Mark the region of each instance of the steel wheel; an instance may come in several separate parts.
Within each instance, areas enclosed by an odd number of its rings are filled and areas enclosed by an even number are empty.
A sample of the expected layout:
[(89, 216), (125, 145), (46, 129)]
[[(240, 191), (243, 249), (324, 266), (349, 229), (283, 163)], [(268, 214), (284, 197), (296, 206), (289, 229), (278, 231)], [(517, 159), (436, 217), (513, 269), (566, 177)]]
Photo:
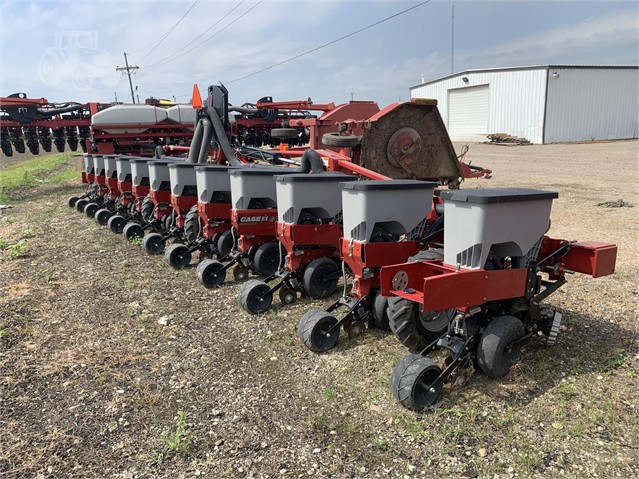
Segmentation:
[(159, 255), (163, 253), (165, 248), (165, 241), (160, 233), (151, 233), (144, 236), (142, 244), (144, 249), (148, 254), (153, 255)]
[(242, 285), (239, 290), (239, 302), (243, 309), (252, 314), (259, 314), (265, 312), (271, 306), (273, 297), (268, 284), (258, 280), (250, 280)]
[(107, 225), (114, 234), (122, 234), (124, 229), (127, 224), (127, 220), (123, 217), (119, 215), (113, 215), (108, 220)]
[(129, 241), (133, 240), (135, 238), (142, 238), (144, 234), (144, 229), (143, 231), (142, 226), (136, 223), (128, 223), (124, 228), (122, 232), (126, 240)]
[(93, 218), (95, 214), (100, 208), (98, 204), (94, 203), (88, 203), (84, 208), (84, 212), (88, 218)]
[(72, 196), (67, 199), (67, 205), (68, 207), (73, 208), (78, 200), (80, 198), (76, 196)]
[(339, 279), (336, 274), (339, 268), (335, 262), (328, 258), (319, 258), (310, 262), (303, 273), (302, 282), (305, 291), (312, 299), (322, 299), (331, 295), (335, 290)]
[(236, 265), (234, 268), (232, 273), (235, 281), (244, 281), (248, 279), (249, 274), (249, 270), (245, 267), (241, 265)]
[(329, 332), (330, 329), (337, 324), (337, 319), (325, 311), (319, 310), (311, 310), (302, 317), (298, 326), (298, 333), (303, 343), (311, 350), (318, 353), (325, 352), (333, 348), (336, 344), (339, 338), (340, 329), (336, 327)]
[(289, 305), (295, 303), (297, 299), (297, 295), (295, 291), (284, 286), (279, 290), (279, 297), (281, 302), (285, 305)]
[(176, 243), (169, 246), (166, 250), (164, 256), (165, 259), (170, 266), (175, 269), (182, 269), (188, 266), (190, 263), (192, 255), (188, 247), (183, 244)]
[(433, 385), (434, 381), (438, 378), (441, 373), (441, 368), (430, 359), (416, 354), (409, 354), (401, 359), (394, 369), (391, 378), (391, 389), (395, 398), (399, 400), (406, 408), (417, 411), (421, 411), (426, 408), (433, 405), (437, 400), (442, 388), (442, 384)]
[(205, 287), (208, 288), (218, 287), (224, 282), (225, 276), (225, 271), (223, 271), (224, 265), (218, 261), (207, 259), (198, 264), (196, 271), (199, 282)]
[[(263, 277), (267, 277), (270, 276), (278, 270), (280, 263), (280, 243), (276, 242), (271, 242), (260, 245), (257, 249), (253, 261), (254, 268), (257, 274)], [(284, 253), (282, 253), (282, 258), (283, 260)]]
[(107, 225), (109, 219), (112, 213), (107, 209), (103, 208), (96, 211), (96, 212), (94, 216), (95, 219), (98, 224), (103, 226)]
[(521, 338), (525, 335), (525, 329), (523, 324), (518, 318), (506, 315), (507, 316), (497, 316), (489, 323), (481, 337), (477, 351), (477, 362), (483, 373), (492, 378), (497, 378), (505, 376), (510, 370), (517, 360), (521, 352), (522, 346), (513, 347), (509, 346), (512, 342)]

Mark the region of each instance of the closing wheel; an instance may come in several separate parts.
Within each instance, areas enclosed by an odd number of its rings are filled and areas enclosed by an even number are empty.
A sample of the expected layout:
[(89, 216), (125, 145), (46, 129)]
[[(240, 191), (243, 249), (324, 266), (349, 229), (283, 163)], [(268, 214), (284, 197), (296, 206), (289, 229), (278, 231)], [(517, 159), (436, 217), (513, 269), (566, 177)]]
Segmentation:
[(378, 290), (375, 295), (372, 302), (372, 311), (373, 321), (376, 327), (382, 330), (387, 331), (391, 331), (387, 310), (388, 302), (386, 297), (382, 296), (380, 291)]
[(142, 244), (144, 249), (148, 254), (153, 255), (159, 255), (163, 253), (165, 248), (165, 241), (161, 234), (157, 233), (151, 233), (144, 236)]
[(78, 200), (80, 198), (76, 196), (72, 196), (67, 199), (67, 205), (68, 207), (73, 208)]
[(75, 206), (76, 210), (81, 213), (85, 212), (84, 211), (85, 206), (89, 203), (89, 200), (83, 198), (76, 201)]
[(336, 132), (327, 133), (322, 136), (322, 141), (326, 146), (335, 147), (353, 147), (358, 145), (360, 141), (359, 137), (355, 135), (349, 134), (340, 134)]
[(98, 204), (92, 202), (85, 205), (84, 210), (85, 215), (90, 218), (93, 218), (95, 214), (100, 208)]
[(273, 295), (269, 292), (270, 287), (262, 281), (253, 279), (246, 282), (240, 287), (238, 295), (240, 306), (251, 314), (259, 314), (268, 310), (272, 303)]
[(416, 354), (410, 354), (403, 357), (394, 368), (391, 378), (391, 389), (394, 397), (400, 401), (406, 408), (417, 411), (421, 411), (426, 408), (433, 405), (437, 400), (442, 388), (442, 384), (433, 385), (434, 381), (438, 378), (442, 371), (440, 367), (430, 359)]
[(107, 209), (104, 208), (97, 210), (94, 216), (95, 219), (98, 224), (103, 226), (107, 225), (108, 221), (112, 213)]
[(205, 287), (208, 288), (219, 287), (224, 282), (225, 276), (225, 271), (222, 271), (224, 266), (221, 262), (210, 259), (206, 259), (198, 264), (196, 271), (199, 282)]
[(249, 269), (241, 265), (236, 265), (233, 269), (232, 273), (235, 281), (245, 281), (247, 280), (249, 276)]
[(328, 297), (334, 292), (339, 280), (337, 273), (339, 269), (336, 263), (329, 258), (317, 258), (310, 262), (303, 273), (302, 282), (305, 291), (312, 299), (322, 299)]
[(192, 255), (188, 247), (183, 244), (176, 243), (169, 246), (164, 253), (164, 257), (167, 262), (172, 268), (177, 269), (182, 269), (188, 266), (190, 263)]
[(131, 241), (135, 238), (142, 238), (144, 235), (144, 231), (141, 225), (134, 223), (128, 223), (124, 228), (122, 232), (124, 236), (127, 241)]
[(122, 234), (124, 229), (127, 224), (127, 220), (123, 217), (119, 215), (113, 215), (108, 220), (107, 225), (114, 234)]
[(393, 297), (388, 299), (388, 304), (387, 313), (391, 330), (400, 341), (403, 344), (412, 351), (421, 351), (432, 342), (443, 335), (447, 331), (449, 323), (453, 318), (456, 310), (452, 309), (441, 311), (436, 311), (423, 313), (419, 311), (419, 304), (399, 297)]
[(200, 218), (198, 212), (197, 205), (194, 205), (188, 212), (185, 218), (184, 225), (184, 235), (188, 243), (194, 243), (199, 237), (201, 233), (201, 229)]
[(276, 128), (271, 130), (271, 137), (278, 139), (297, 139), (299, 134), (298, 130), (294, 128)]
[[(260, 245), (256, 250), (253, 261), (253, 265), (256, 273), (261, 276), (266, 278), (266, 277), (270, 276), (278, 270), (280, 263), (280, 242), (270, 242)], [(283, 252), (281, 256), (285, 256)]]
[(525, 334), (525, 329), (522, 322), (516, 317), (506, 315), (496, 317), (489, 323), (481, 337), (477, 350), (477, 362), (483, 373), (492, 378), (499, 378), (504, 376), (508, 373), (519, 357), (522, 348), (521, 344), (515, 347), (510, 346), (515, 341), (522, 338)]
[(297, 299), (297, 295), (295, 291), (285, 286), (279, 289), (279, 297), (281, 302), (285, 305), (289, 305), (295, 303)]
[(335, 346), (339, 338), (340, 331), (338, 327), (334, 327), (337, 323), (337, 319), (327, 312), (322, 310), (314, 309), (303, 315), (298, 326), (298, 334), (303, 343), (311, 350), (319, 353), (327, 351)]

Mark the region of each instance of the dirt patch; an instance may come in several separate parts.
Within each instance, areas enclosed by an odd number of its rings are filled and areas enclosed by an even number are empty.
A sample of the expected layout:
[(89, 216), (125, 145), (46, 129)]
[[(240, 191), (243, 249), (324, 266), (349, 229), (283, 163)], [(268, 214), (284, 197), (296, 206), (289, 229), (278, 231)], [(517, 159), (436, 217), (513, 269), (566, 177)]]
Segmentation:
[[(26, 236), (25, 256), (13, 260), (0, 251), (0, 475), (7, 477), (402, 477), (521, 477), (525, 476), (632, 477), (639, 475), (638, 455), (637, 300), (639, 222), (633, 208), (597, 208), (595, 204), (615, 198), (635, 199), (637, 141), (604, 144), (532, 146), (522, 149), (498, 149), (472, 144), (468, 159), (495, 172), (493, 179), (464, 182), (463, 187), (523, 186), (557, 190), (550, 234), (570, 239), (612, 241), (620, 245), (616, 275), (596, 280), (575, 275), (547, 302), (565, 316), (556, 347), (547, 348), (538, 340), (527, 346), (521, 360), (506, 378), (494, 381), (476, 373), (463, 388), (446, 388), (436, 411), (417, 415), (402, 408), (391, 396), (388, 383), (393, 366), (406, 352), (394, 337), (374, 330), (352, 341), (342, 336), (336, 349), (322, 356), (309, 352), (296, 337), (297, 321), (310, 307), (326, 307), (337, 295), (324, 301), (302, 300), (288, 308), (277, 304), (263, 316), (249, 316), (237, 304), (238, 284), (231, 281), (218, 290), (203, 290), (196, 281), (194, 268), (173, 272), (160, 257), (151, 257), (64, 205), (66, 197), (82, 190), (79, 181), (59, 191), (40, 187), (35, 195), (0, 214), (0, 236), (12, 243)], [(626, 183), (596, 167), (604, 158), (611, 163), (605, 171), (626, 171)]]
[(621, 199), (618, 200), (610, 201), (599, 203), (596, 206), (607, 208), (631, 208), (635, 206)]

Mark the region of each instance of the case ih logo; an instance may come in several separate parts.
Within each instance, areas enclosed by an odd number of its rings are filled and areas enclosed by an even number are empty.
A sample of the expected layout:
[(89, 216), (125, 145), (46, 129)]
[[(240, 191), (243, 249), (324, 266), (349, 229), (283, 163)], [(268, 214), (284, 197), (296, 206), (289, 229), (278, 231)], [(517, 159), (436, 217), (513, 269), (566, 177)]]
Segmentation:
[(277, 217), (273, 216), (248, 216), (246, 217), (242, 217), (239, 219), (240, 223), (253, 223), (262, 222), (275, 221)]

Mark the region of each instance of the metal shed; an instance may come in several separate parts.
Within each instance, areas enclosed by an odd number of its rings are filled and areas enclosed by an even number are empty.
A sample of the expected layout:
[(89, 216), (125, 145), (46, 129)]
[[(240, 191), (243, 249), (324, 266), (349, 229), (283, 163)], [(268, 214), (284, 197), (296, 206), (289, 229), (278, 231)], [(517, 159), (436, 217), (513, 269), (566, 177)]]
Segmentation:
[(601, 66), (541, 65), (537, 66), (468, 70), (410, 87), (411, 98), (433, 98), (438, 100), (439, 109), (452, 140), (486, 140), (486, 134), (502, 133), (525, 138), (534, 143), (545, 143), (639, 138), (638, 112), (639, 108), (639, 66)]

